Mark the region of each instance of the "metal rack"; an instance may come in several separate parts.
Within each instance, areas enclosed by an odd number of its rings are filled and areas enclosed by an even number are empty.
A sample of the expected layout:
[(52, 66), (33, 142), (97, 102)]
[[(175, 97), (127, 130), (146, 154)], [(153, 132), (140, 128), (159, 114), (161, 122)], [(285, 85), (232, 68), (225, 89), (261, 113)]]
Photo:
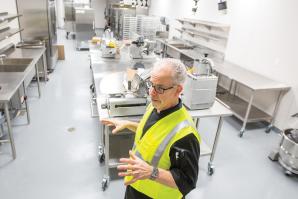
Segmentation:
[[(290, 87), (284, 84), (268, 78), (259, 74), (253, 72), (245, 69), (232, 63), (226, 61), (220, 64), (215, 64), (215, 69), (219, 76), (224, 76), (230, 80), (229, 89), (226, 89), (220, 86), (218, 89), (219, 91), (216, 97), (220, 101), (232, 110), (237, 118), (243, 121), (243, 123), (238, 136), (242, 137), (245, 131), (246, 125), (248, 123), (262, 121), (266, 121), (270, 123), (266, 129), (266, 131), (268, 134), (273, 127), (275, 118), (279, 104), (283, 95)], [(271, 91), (269, 90), (278, 92), (278, 95), (272, 114), (267, 113), (254, 106), (253, 103), (254, 98), (258, 91)], [(239, 85), (249, 90), (250, 94), (248, 102), (238, 96), (237, 95), (236, 91)]]
[(10, 28), (8, 24), (10, 22), (14, 19), (18, 18), (19, 17), (23, 15), (17, 14), (10, 14), (7, 12), (1, 12), (0, 15), (0, 41), (7, 39), (12, 36), (24, 30), (23, 28)]

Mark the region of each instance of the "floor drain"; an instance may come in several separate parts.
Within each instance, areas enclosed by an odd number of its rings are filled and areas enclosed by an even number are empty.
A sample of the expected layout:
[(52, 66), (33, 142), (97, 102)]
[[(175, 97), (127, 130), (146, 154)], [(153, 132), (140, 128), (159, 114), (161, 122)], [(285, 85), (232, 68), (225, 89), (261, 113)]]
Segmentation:
[(71, 127), (66, 130), (69, 132), (74, 132), (75, 130), (75, 128), (73, 127)]

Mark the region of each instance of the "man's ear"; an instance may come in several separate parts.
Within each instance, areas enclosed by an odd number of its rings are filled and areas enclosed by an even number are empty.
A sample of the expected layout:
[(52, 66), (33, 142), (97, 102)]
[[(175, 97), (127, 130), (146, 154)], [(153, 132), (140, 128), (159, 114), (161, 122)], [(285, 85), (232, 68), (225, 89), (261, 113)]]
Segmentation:
[(175, 94), (178, 96), (182, 93), (183, 89), (183, 85), (177, 85), (177, 89)]

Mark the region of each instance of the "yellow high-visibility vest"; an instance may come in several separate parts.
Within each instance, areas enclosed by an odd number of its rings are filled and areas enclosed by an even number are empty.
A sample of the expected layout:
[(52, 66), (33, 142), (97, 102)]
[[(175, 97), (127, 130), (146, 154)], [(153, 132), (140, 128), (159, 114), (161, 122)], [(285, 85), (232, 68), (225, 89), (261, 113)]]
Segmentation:
[[(134, 144), (132, 151), (133, 153), (151, 165), (162, 169), (169, 170), (171, 164), (169, 155), (171, 146), (177, 141), (182, 138), (193, 133), (200, 143), (200, 137), (195, 126), (191, 117), (184, 106), (178, 110), (157, 121), (154, 125), (150, 127), (142, 138), (141, 138), (143, 131), (144, 126), (154, 108), (150, 103), (147, 110), (139, 124), (136, 132)], [(159, 199), (171, 199), (182, 198), (182, 194), (178, 188), (172, 188), (149, 179), (144, 180), (139, 180), (132, 184), (131, 185), (133, 188), (146, 195), (152, 198)], [(133, 178), (130, 176), (125, 177), (125, 181), (129, 181)]]

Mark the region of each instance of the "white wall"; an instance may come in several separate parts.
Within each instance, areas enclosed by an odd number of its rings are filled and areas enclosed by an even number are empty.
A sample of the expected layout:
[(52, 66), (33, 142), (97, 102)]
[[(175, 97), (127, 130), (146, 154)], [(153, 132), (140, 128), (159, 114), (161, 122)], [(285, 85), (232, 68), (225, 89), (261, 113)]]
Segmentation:
[[(0, 0), (0, 6), (1, 4), (0, 11), (1, 12), (7, 12), (11, 14), (15, 14), (17, 13), (16, 4), (14, 0), (6, 1), (8, 0)], [(20, 34), (18, 33), (8, 39), (4, 40), (0, 42), (0, 48), (1, 48), (10, 43), (18, 43), (20, 40)], [(19, 27), (18, 20), (19, 19), (15, 19), (9, 23), (9, 26), (12, 28), (17, 28)]]
[[(290, 115), (298, 112), (298, 83), (297, 79), (298, 69), (298, 59), (296, 59), (298, 49), (298, 26), (297, 24), (298, 14), (297, 10), (298, 6), (298, 0), (277, 0), (273, 1), (269, 0), (228, 0), (228, 14), (224, 15), (220, 14), (217, 10), (217, 4), (218, 0), (200, 0), (197, 14), (192, 16), (191, 9), (193, 4), (193, 0), (151, 0), (150, 13), (151, 15), (167, 16), (172, 19), (180, 17), (188, 17), (230, 24), (231, 28), (226, 53), (226, 59), (235, 63), (247, 69), (285, 83), (292, 87), (292, 90), (285, 95), (280, 106), (277, 117), (276, 126), (281, 129), (291, 126), (298, 125), (298, 122), (290, 118)], [(273, 107), (268, 105), (267, 100), (275, 99), (277, 95), (270, 93), (265, 93), (268, 99), (266, 100), (258, 98), (259, 102), (258, 106), (267, 112), (271, 112)], [(171, 29), (170, 35), (179, 34)], [(170, 25), (175, 25), (178, 23), (172, 20)]]

